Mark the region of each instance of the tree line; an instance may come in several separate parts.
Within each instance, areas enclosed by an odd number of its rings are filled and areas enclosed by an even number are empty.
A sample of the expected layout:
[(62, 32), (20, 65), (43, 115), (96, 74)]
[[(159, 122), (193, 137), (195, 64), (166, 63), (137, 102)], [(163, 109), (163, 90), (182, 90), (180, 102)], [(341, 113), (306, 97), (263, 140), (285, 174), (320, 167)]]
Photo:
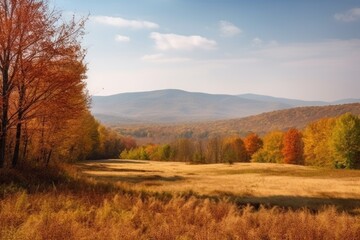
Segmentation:
[(185, 138), (178, 139), (168, 144), (157, 145), (151, 144), (123, 151), (119, 158), (128, 159), (159, 160), (162, 161), (182, 161), (194, 163), (222, 163), (245, 162), (257, 162), (280, 163), (340, 168), (360, 168), (360, 118), (352, 114), (348, 113), (336, 118), (324, 118), (308, 124), (303, 131), (293, 128), (286, 131), (272, 131), (268, 133), (261, 138), (255, 133), (251, 133), (244, 138), (238, 136), (226, 137), (214, 137), (204, 140)]

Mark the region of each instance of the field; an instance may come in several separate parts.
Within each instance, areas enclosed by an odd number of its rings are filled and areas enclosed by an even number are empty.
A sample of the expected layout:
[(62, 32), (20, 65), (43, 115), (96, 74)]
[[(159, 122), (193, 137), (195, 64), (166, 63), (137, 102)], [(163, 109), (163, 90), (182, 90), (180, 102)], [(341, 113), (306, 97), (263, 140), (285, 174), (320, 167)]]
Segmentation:
[(327, 239), (358, 239), (360, 232), (360, 204), (359, 190), (360, 172), (343, 170), (329, 170), (287, 165), (249, 164), (238, 164), (190, 165), (186, 163), (119, 160), (81, 162), (75, 166), (64, 165), (59, 168), (48, 168), (44, 169), (30, 168), (11, 170), (0, 170), (0, 240), (36, 239), (45, 240), (82, 239), (80, 240), (125, 239), (189, 240), (236, 239), (290, 239)]
[(239, 204), (245, 204), (250, 203), (256, 206), (260, 204), (297, 208), (306, 207), (313, 209), (318, 209), (325, 205), (334, 205), (343, 210), (360, 211), (360, 171), (340, 170), (335, 170), (302, 166), (277, 164), (253, 163), (219, 164), (197, 165), (175, 162), (140, 161), (130, 160), (107, 160), (103, 161), (82, 162), (79, 166), (85, 174), (99, 180), (108, 181), (121, 184), (125, 183), (130, 184), (133, 189), (155, 192), (168, 192), (172, 194), (185, 195), (189, 193), (204, 197), (227, 197)]

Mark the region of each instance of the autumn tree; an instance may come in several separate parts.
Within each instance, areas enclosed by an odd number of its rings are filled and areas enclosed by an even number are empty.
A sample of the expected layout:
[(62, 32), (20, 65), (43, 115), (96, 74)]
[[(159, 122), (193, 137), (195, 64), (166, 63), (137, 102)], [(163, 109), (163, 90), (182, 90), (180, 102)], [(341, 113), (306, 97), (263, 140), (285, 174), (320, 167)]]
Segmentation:
[(263, 139), (263, 148), (261, 149), (252, 156), (252, 161), (255, 162), (259, 162), (278, 163), (283, 163), (283, 157), (282, 153), (283, 145), (283, 141), (284, 133), (280, 131), (274, 131), (265, 135)]
[(324, 166), (329, 167), (333, 166), (334, 158), (334, 154), (332, 154), (331, 143), (332, 133), (334, 129), (336, 119), (332, 118), (328, 118), (324, 119), (321, 119), (315, 122), (308, 124), (303, 133), (304, 149), (304, 156), (306, 165), (320, 166)]
[(83, 31), (83, 21), (77, 22), (73, 20), (66, 23), (61, 21), (61, 13), (49, 10), (47, 2), (42, 0), (0, 0), (0, 56), (1, 88), (0, 98), (1, 102), (0, 165), (1, 168), (4, 164), (6, 158), (8, 130), (16, 124), (15, 145), (12, 163), (15, 167), (19, 155), (23, 124), (35, 118), (39, 118), (40, 108), (47, 104), (54, 99), (58, 100), (58, 106), (63, 101), (62, 109), (68, 107), (71, 103), (66, 99), (69, 95), (74, 96), (80, 93), (81, 101), (87, 101), (82, 93), (84, 89), (83, 83), (85, 68), (82, 62), (84, 55), (80, 42)]
[(149, 155), (150, 160), (166, 161), (170, 160), (171, 154), (171, 148), (169, 144), (165, 144), (163, 145), (150, 145), (146, 147), (147, 152)]
[(291, 164), (298, 164), (300, 165), (304, 163), (303, 158), (303, 146), (302, 135), (297, 129), (293, 128), (291, 128), (285, 133), (283, 141), (283, 146), (282, 153), (284, 157), (284, 163)]
[(193, 162), (198, 163), (205, 163), (206, 159), (205, 154), (205, 147), (203, 141), (199, 140), (196, 140), (194, 145), (194, 149)]
[(258, 135), (254, 133), (250, 133), (245, 137), (244, 142), (248, 158), (249, 161), (255, 152), (256, 153), (259, 149), (261, 149), (263, 145), (263, 141), (261, 139)]
[(124, 148), (124, 149), (129, 150), (137, 147), (137, 144), (135, 140), (131, 137), (122, 136), (121, 139), (122, 144)]
[[(55, 139), (56, 147), (58, 150), (59, 157), (60, 159), (73, 162), (78, 160), (93, 159), (97, 158), (101, 147), (101, 141), (103, 137), (99, 131), (100, 125), (90, 113), (91, 112), (86, 111), (77, 119), (73, 119), (69, 121), (69, 126), (60, 130), (60, 132), (54, 131), (56, 134)], [(47, 130), (45, 133), (46, 137), (48, 134)], [(50, 149), (45, 149), (45, 151), (50, 151)]]
[(171, 144), (171, 148), (174, 150), (175, 160), (189, 162), (191, 162), (193, 158), (195, 150), (193, 142), (189, 139), (185, 138), (182, 138), (175, 141), (175, 142)]
[(221, 149), (222, 145), (220, 137), (212, 137), (207, 141), (206, 148), (206, 158), (209, 163), (216, 163), (220, 162), (221, 158)]
[(246, 162), (247, 160), (247, 156), (246, 149), (244, 143), (242, 139), (238, 137), (232, 137), (228, 138), (223, 141), (222, 152), (222, 161), (229, 163), (238, 162)]
[(335, 155), (335, 166), (338, 168), (360, 168), (360, 117), (348, 113), (339, 117), (336, 121), (334, 129), (332, 135), (331, 143), (330, 143)]

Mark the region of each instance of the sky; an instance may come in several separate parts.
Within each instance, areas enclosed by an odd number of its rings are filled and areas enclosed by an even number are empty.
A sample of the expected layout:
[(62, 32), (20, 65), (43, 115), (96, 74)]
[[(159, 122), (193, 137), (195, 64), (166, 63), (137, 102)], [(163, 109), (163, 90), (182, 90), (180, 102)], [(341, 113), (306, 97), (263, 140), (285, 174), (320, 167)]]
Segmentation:
[(347, 98), (360, 98), (360, 0), (250, 0), (103, 0), (51, 0), (50, 3), (63, 12), (64, 17), (75, 15), (76, 17), (89, 16), (86, 25), (86, 35), (82, 44), (87, 50), (88, 77), (87, 82), (90, 95), (108, 95), (126, 92), (147, 91), (161, 89), (181, 89), (194, 92), (233, 94), (251, 93), (307, 100), (322, 100), (329, 101)]

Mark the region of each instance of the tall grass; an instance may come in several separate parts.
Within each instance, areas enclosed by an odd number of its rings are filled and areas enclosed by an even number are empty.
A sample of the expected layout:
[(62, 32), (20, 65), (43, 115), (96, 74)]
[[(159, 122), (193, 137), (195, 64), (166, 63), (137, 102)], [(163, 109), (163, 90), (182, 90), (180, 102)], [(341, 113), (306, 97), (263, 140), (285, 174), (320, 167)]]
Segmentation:
[(268, 209), (262, 208), (255, 210), (249, 206), (239, 209), (234, 205), (224, 201), (215, 203), (209, 200), (174, 198), (169, 201), (164, 201), (153, 198), (143, 199), (138, 196), (116, 194), (111, 196), (93, 195), (89, 198), (88, 196), (79, 196), (54, 192), (50, 193), (27, 194), (23, 191), (0, 201), (0, 239), (132, 239), (358, 239), (360, 235), (360, 217), (337, 212), (333, 207), (322, 210), (315, 214), (304, 209), (295, 211), (276, 208)]
[[(225, 200), (215, 201), (208, 199), (202, 199), (192, 196), (176, 197), (156, 195), (121, 189), (114, 186), (102, 185), (96, 182), (87, 182), (80, 179), (69, 178), (68, 184), (58, 185), (50, 183), (40, 191), (36, 191), (27, 189), (15, 184), (7, 184), (4, 189), (11, 188), (16, 190), (4, 192), (0, 199), (0, 239), (27, 239), (31, 240), (42, 239), (141, 239), (304, 239), (358, 239), (360, 235), (360, 216), (337, 211), (333, 206), (314, 213), (306, 209), (296, 210), (287, 210), (279, 208), (263, 208), (255, 209), (249, 206), (239, 208), (234, 204)], [(39, 176), (42, 181), (46, 181)]]

